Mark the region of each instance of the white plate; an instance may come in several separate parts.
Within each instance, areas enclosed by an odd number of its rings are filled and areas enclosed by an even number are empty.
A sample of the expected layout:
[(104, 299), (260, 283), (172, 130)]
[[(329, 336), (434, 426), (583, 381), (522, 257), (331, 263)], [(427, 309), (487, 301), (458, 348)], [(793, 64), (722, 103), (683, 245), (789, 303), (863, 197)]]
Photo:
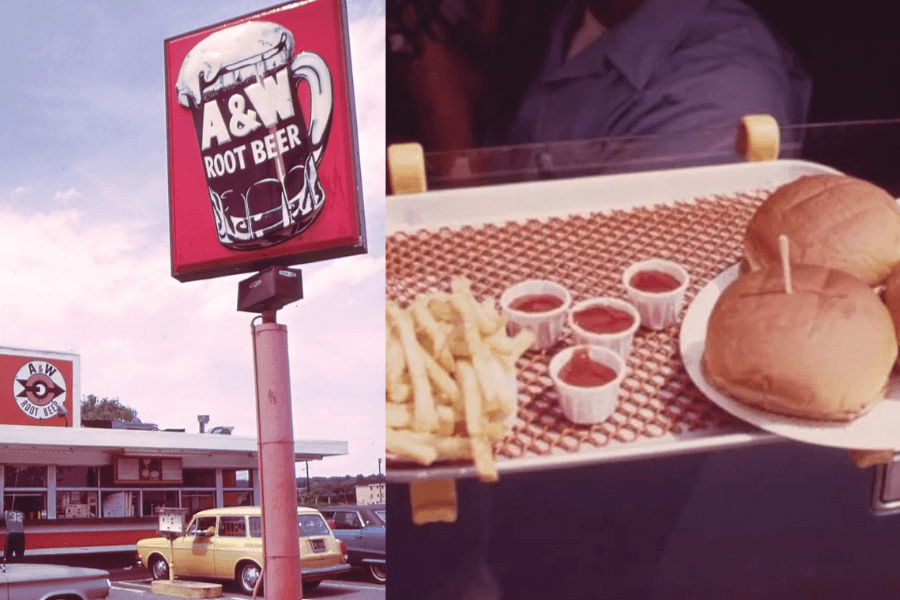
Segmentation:
[(900, 448), (900, 377), (892, 374), (886, 399), (872, 408), (869, 412), (850, 422), (834, 423), (814, 421), (768, 413), (738, 402), (720, 393), (705, 380), (700, 367), (709, 317), (716, 302), (723, 290), (738, 277), (738, 265), (734, 265), (721, 273), (703, 288), (696, 296), (686, 312), (680, 332), (680, 350), (687, 373), (700, 390), (712, 401), (727, 412), (764, 430), (789, 438), (809, 443), (840, 448), (877, 450)]

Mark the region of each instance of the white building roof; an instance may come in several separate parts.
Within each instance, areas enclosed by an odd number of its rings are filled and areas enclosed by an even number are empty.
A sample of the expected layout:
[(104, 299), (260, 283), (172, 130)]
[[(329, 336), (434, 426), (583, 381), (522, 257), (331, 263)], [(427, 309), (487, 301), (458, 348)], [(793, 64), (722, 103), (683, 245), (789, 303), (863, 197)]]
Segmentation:
[[(116, 429), (0, 425), (0, 463), (46, 463), (76, 465), (95, 464), (115, 455), (181, 457), (185, 467), (221, 467), (250, 468), (258, 462), (258, 444), (256, 438), (218, 434)], [(323, 440), (294, 440), (295, 461), (318, 460), (328, 456), (346, 455), (349, 451), (347, 441)]]

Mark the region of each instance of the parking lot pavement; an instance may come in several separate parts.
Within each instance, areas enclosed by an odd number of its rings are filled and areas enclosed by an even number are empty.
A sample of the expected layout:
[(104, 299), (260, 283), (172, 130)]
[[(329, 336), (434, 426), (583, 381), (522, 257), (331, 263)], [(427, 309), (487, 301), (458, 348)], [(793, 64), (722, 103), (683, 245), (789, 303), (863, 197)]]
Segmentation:
[(130, 567), (110, 568), (106, 569), (110, 572), (110, 581), (129, 581), (145, 579), (150, 579), (151, 575), (147, 569), (141, 566), (128, 566)]
[[(386, 600), (386, 587), (382, 585), (366, 582), (364, 577), (329, 580), (325, 580), (317, 589), (304, 594), (304, 598), (319, 598), (331, 600)], [(133, 570), (117, 569), (115, 575), (126, 579), (113, 579), (111, 593), (107, 600), (165, 600), (172, 597), (155, 594), (151, 590), (149, 573), (144, 570), (143, 576), (136, 579), (128, 579), (136, 575)], [(248, 596), (239, 592), (234, 584), (224, 583), (221, 598), (228, 600), (249, 600)], [(265, 600), (263, 594), (259, 600)]]

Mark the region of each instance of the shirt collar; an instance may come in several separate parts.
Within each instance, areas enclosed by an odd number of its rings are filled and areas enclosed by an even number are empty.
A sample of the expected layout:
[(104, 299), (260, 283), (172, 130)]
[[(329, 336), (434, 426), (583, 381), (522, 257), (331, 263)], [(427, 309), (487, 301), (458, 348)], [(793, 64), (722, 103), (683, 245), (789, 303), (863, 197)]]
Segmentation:
[(539, 79), (544, 82), (550, 82), (593, 75), (607, 70), (606, 59), (637, 89), (644, 89), (659, 65), (682, 39), (683, 33), (712, 0), (646, 0), (626, 19), (614, 27), (607, 30), (589, 47), (570, 61), (565, 60), (565, 43), (571, 29), (579, 23), (585, 7), (585, 0), (571, 0), (568, 4), (551, 32), (550, 44), (547, 57)]

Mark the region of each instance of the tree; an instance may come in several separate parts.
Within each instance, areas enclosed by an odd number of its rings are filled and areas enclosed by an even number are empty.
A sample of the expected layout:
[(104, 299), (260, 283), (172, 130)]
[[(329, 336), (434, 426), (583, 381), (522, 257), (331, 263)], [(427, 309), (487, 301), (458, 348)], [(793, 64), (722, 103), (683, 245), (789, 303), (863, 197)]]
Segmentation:
[(136, 410), (128, 406), (121, 404), (118, 398), (106, 398), (98, 399), (95, 395), (91, 394), (82, 399), (81, 406), (81, 416), (82, 422), (93, 420), (119, 420), (134, 423), (141, 423)]

